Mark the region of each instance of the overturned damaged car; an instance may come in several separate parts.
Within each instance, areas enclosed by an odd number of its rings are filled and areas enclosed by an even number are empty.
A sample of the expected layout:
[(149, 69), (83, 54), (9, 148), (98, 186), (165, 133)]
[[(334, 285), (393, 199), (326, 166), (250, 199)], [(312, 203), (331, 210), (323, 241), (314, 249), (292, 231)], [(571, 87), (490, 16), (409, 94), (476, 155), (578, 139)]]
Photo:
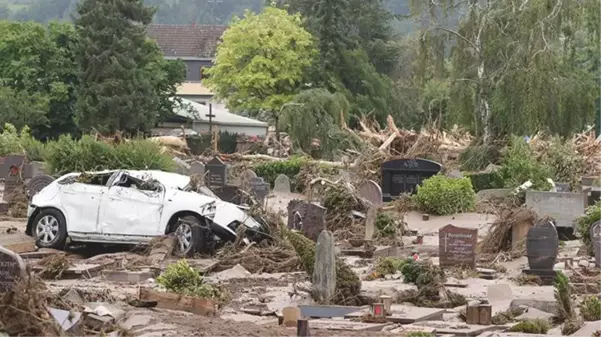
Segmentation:
[(198, 253), (210, 253), (221, 243), (235, 240), (242, 225), (249, 240), (258, 241), (266, 237), (265, 224), (260, 218), (254, 218), (245, 212), (244, 207), (223, 201), (206, 188), (199, 191), (188, 176), (160, 171), (113, 170), (97, 172), (69, 173), (55, 180), (32, 197), (29, 207), (26, 234), (35, 238), (38, 247), (62, 249), (67, 242), (114, 244), (146, 244), (155, 237), (175, 233), (179, 253), (188, 256)]

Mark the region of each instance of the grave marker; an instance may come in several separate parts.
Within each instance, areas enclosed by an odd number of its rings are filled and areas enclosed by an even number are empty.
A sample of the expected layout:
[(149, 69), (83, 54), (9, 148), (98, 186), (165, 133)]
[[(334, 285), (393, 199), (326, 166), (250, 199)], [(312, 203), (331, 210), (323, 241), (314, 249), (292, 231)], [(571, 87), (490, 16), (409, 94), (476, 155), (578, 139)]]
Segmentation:
[(289, 177), (283, 174), (279, 174), (281, 175), (278, 175), (274, 182), (274, 192), (289, 193), (291, 192), (290, 181)]
[(10, 198), (18, 184), (22, 182), (21, 171), (25, 160), (25, 156), (21, 155), (9, 155), (0, 159), (0, 179), (5, 179), (5, 182), (3, 196), (3, 201), (10, 202)]
[(382, 197), (382, 190), (378, 184), (372, 180), (368, 180), (360, 184), (357, 188), (359, 195), (370, 202), (374, 205), (379, 206), (383, 204)]
[(599, 267), (601, 266), (601, 220), (599, 220), (591, 225), (590, 230), (589, 229), (590, 236), (593, 246), (596, 266)]
[(173, 160), (175, 162), (176, 166), (176, 172), (183, 175), (187, 175), (190, 174), (190, 165), (183, 160), (178, 157), (173, 157), (172, 161)]
[(21, 277), (25, 277), (26, 273), (25, 268), (25, 264), (20, 256), (9, 250), (4, 247), (0, 246), (0, 294), (11, 291), (13, 287), (15, 282)]
[(556, 191), (559, 192), (571, 192), (571, 187), (569, 183), (555, 183)]
[(528, 190), (526, 193), (526, 206), (533, 209), (540, 217), (552, 217), (555, 221), (555, 226), (560, 227), (568, 227), (572, 228), (576, 218), (584, 214), (587, 201), (587, 195), (583, 193), (551, 192), (532, 191)]
[(389, 201), (393, 198), (405, 193), (409, 193), (413, 194), (417, 191), (417, 187), (422, 181), (439, 173), (443, 167), (440, 164), (433, 161), (422, 159), (398, 159), (389, 161), (383, 163), (381, 168), (382, 174), (381, 187), (383, 195), (383, 201)]
[(478, 230), (453, 226), (449, 224), (439, 230), (439, 252), (440, 266), (445, 267), (451, 267), (461, 265), (466, 266), (474, 269), (476, 265), (476, 248), (478, 235), (477, 234)]
[(188, 170), (190, 175), (197, 175), (204, 176), (205, 172), (205, 166), (202, 162), (196, 161), (192, 161), (189, 166), (189, 168)]
[(36, 194), (55, 180), (52, 176), (44, 175), (40, 175), (33, 177), (28, 183), (26, 188), (26, 192), (29, 200)]
[(291, 200), (288, 206), (288, 228), (302, 231), (303, 234), (314, 241), (317, 241), (318, 236), (322, 230), (326, 229), (325, 220), (326, 209), (319, 205), (312, 203), (308, 203), (301, 200)]
[(377, 206), (372, 205), (368, 209), (365, 222), (366, 223), (365, 236), (365, 240), (372, 240), (375, 232), (375, 223), (377, 216)]
[(315, 252), (315, 260), (314, 269), (312, 277), (312, 297), (319, 303), (326, 304), (333, 298), (336, 286), (336, 265), (335, 244), (332, 232), (325, 230), (323, 230), (318, 237)]
[(257, 199), (257, 201), (263, 204), (265, 199), (269, 194), (270, 184), (264, 181), (263, 177), (255, 177), (249, 179), (250, 191), (251, 195)]
[(208, 172), (208, 182), (209, 187), (213, 188), (222, 187), (226, 186), (227, 180), (227, 166), (218, 156), (214, 156), (205, 166), (205, 168)]
[(237, 186), (227, 185), (225, 186), (215, 187), (210, 190), (220, 199), (224, 201), (238, 205), (240, 205), (242, 197), (240, 190)]
[(546, 270), (553, 269), (558, 251), (558, 234), (555, 227), (551, 221), (545, 221), (539, 223), (530, 229), (527, 236), (526, 246), (528, 261), (530, 269), (537, 269)]

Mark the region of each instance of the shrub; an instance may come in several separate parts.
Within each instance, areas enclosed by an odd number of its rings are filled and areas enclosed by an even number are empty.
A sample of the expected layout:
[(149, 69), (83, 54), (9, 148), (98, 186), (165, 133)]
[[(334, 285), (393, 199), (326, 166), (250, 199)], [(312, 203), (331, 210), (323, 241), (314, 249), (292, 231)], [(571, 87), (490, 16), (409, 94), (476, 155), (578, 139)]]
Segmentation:
[(374, 272), (378, 274), (376, 275), (382, 276), (390, 274), (394, 274), (399, 271), (401, 271), (405, 264), (413, 262), (412, 258), (402, 259), (391, 257), (383, 257), (378, 259), (374, 268)]
[(471, 145), (459, 154), (460, 169), (464, 171), (479, 171), (485, 169), (490, 164), (496, 164), (500, 159), (500, 152), (498, 146), (494, 144), (487, 144), (483, 145)]
[(469, 178), (452, 178), (441, 175), (438, 175), (425, 180), (422, 185), (417, 187), (416, 200), (424, 211), (434, 214), (441, 215), (446, 215), (474, 210), (475, 204), (476, 196)]
[(594, 205), (587, 207), (585, 214), (577, 219), (577, 231), (581, 234), (582, 240), (586, 247), (589, 255), (594, 256), (594, 251), (591, 237), (590, 236), (590, 228), (592, 224), (601, 219), (601, 201), (597, 201)]
[(495, 171), (496, 172), (478, 173), (470, 174), (467, 176), (470, 180), (472, 184), (474, 191), (478, 192), (482, 190), (504, 188), (504, 183), (503, 178), (499, 172)]
[(157, 277), (156, 282), (168, 290), (180, 294), (190, 296), (212, 299), (222, 302), (226, 300), (225, 292), (215, 286), (205, 282), (202, 276), (188, 264), (187, 260), (183, 259), (177, 262), (168, 266), (164, 273)]
[[(201, 134), (203, 135), (192, 136), (186, 137), (186, 141), (189, 148), (192, 154), (197, 155), (202, 155), (206, 150), (211, 149), (211, 144), (212, 136), (208, 134)], [(220, 132), (218, 140), (218, 148), (220, 153), (224, 153), (229, 154), (236, 152), (237, 144), (238, 134), (234, 133), (224, 132)]]
[(517, 332), (537, 334), (546, 334), (551, 328), (550, 322), (544, 319), (528, 319), (518, 323), (509, 329), (509, 332)]
[(587, 296), (580, 305), (580, 312), (582, 316), (585, 321), (594, 321), (601, 320), (601, 302), (598, 297), (594, 296)]
[(293, 157), (285, 161), (274, 161), (266, 162), (256, 165), (254, 168), (255, 173), (259, 176), (264, 178), (265, 181), (271, 183), (269, 184), (273, 187), (274, 182), (278, 175), (283, 174), (287, 176), (291, 179), (291, 188), (295, 188), (296, 186), (294, 182), (296, 177), (300, 171), (302, 166), (306, 164), (306, 160), (301, 157)]
[(395, 237), (397, 233), (397, 226), (395, 221), (392, 216), (388, 213), (384, 212), (379, 212), (376, 217), (375, 224), (377, 231), (381, 237)]
[(571, 186), (578, 186), (580, 183), (580, 178), (584, 172), (585, 163), (583, 157), (576, 152), (569, 142), (563, 142), (560, 137), (555, 137), (550, 140), (549, 148), (544, 152), (544, 156), (540, 159), (543, 164), (549, 167), (552, 179), (557, 182), (570, 183)]
[(0, 156), (5, 156), (13, 154), (23, 154), (23, 149), (20, 144), (20, 136), (15, 127), (11, 124), (8, 123), (4, 125), (4, 129), (0, 136)]
[(154, 169), (168, 171), (174, 170), (174, 164), (170, 156), (161, 153), (161, 145), (142, 139), (135, 139), (116, 145), (112, 145), (99, 141), (88, 135), (84, 135), (80, 140), (75, 140), (69, 135), (61, 135), (57, 141), (48, 143), (46, 161), (50, 172), (57, 174), (63, 174), (71, 172), (92, 171), (111, 169)]
[(524, 139), (518, 137), (514, 137), (511, 142), (505, 154), (502, 167), (500, 171), (502, 177), (504, 181), (504, 187), (509, 188), (515, 188), (530, 180), (533, 184), (531, 189), (540, 190), (549, 190), (551, 186), (546, 179), (551, 177), (550, 169), (546, 166), (538, 162), (534, 153)]
[(557, 321), (562, 322), (566, 321), (571, 320), (575, 317), (575, 313), (571, 297), (571, 293), (569, 281), (568, 277), (560, 271), (558, 271), (554, 283), (554, 296), (557, 303), (557, 312), (556, 317)]

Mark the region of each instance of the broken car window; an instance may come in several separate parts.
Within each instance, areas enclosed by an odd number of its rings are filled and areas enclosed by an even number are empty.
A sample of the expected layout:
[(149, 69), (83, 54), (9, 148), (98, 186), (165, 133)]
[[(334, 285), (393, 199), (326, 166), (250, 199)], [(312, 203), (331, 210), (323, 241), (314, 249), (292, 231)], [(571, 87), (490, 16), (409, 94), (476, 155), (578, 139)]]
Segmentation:
[(119, 182), (115, 183), (115, 186), (138, 189), (138, 190), (151, 191), (159, 192), (162, 188), (161, 184), (157, 181), (152, 179), (148, 180), (143, 180), (132, 177), (128, 174), (124, 174), (120, 177)]
[(91, 174), (85, 172), (75, 176), (68, 177), (58, 182), (60, 184), (66, 184), (79, 183), (93, 185), (103, 186), (107, 186), (108, 181), (114, 172), (103, 173), (99, 174)]

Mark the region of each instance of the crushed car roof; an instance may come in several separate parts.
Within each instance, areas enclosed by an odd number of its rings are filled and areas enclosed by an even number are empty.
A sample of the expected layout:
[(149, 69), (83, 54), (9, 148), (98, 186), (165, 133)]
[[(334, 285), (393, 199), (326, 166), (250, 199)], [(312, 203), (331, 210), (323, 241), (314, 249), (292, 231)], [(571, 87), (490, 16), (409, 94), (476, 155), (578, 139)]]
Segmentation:
[[(87, 171), (83, 173), (93, 175), (114, 173), (117, 172), (126, 172), (133, 177), (142, 180), (147, 180), (154, 179), (158, 181), (167, 187), (176, 188), (183, 188), (187, 186), (190, 181), (190, 177), (188, 176), (175, 173), (167, 172), (156, 170), (105, 170), (101, 171)], [(82, 172), (75, 172), (64, 175), (63, 177), (82, 175)]]

